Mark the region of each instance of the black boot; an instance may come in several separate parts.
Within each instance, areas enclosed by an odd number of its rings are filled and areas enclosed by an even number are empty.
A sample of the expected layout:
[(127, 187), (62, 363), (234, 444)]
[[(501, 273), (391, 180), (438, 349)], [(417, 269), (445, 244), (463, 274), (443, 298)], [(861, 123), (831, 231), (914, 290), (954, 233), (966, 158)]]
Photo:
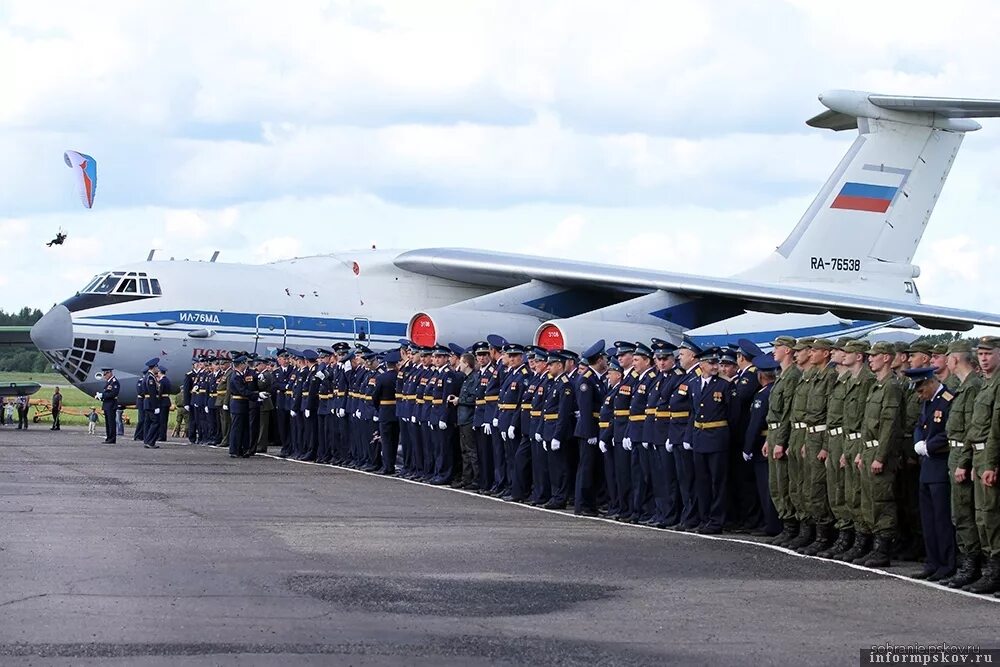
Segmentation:
[(863, 563), (864, 567), (887, 567), (891, 565), (890, 553), (891, 543), (891, 536), (887, 535), (877, 535), (875, 538), (875, 543), (871, 553)]
[(800, 554), (811, 556), (815, 556), (820, 552), (829, 549), (834, 542), (834, 527), (830, 524), (817, 524), (816, 539), (810, 544), (798, 550)]
[(808, 522), (802, 522), (799, 534), (796, 538), (785, 545), (788, 549), (796, 550), (809, 544), (815, 539), (815, 524)]
[(787, 519), (784, 523), (782, 532), (770, 541), (771, 544), (777, 546), (786, 546), (788, 543), (796, 538), (799, 532), (799, 522), (793, 519)]
[(873, 536), (869, 533), (858, 533), (855, 539), (855, 543), (851, 550), (839, 556), (837, 559), (846, 562), (862, 565), (871, 551), (873, 542)]
[(829, 548), (816, 554), (820, 558), (832, 558), (840, 554), (847, 552), (853, 545), (855, 538), (855, 533), (853, 528), (845, 528), (840, 531), (836, 542)]
[(980, 594), (988, 594), (1000, 591), (1000, 556), (992, 556), (986, 563), (981, 576), (978, 580), (973, 583), (963, 587), (961, 589), (971, 593)]
[(959, 568), (955, 575), (945, 581), (941, 582), (942, 584), (952, 588), (961, 588), (978, 580), (981, 575), (980, 567), (981, 559), (981, 554), (978, 552), (964, 553), (961, 554)]

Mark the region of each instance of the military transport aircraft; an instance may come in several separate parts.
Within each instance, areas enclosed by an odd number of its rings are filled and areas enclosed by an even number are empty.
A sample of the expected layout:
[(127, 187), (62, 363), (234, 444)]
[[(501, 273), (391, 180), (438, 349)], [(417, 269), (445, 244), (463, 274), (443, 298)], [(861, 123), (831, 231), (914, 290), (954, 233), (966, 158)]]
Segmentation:
[(681, 336), (769, 341), (778, 333), (821, 336), (861, 335), (888, 325), (966, 330), (975, 325), (1000, 326), (1000, 315), (921, 304), (916, 281), (920, 269), (911, 262), (965, 133), (981, 128), (972, 118), (1000, 116), (1000, 101), (882, 95), (852, 91), (830, 91), (818, 97), (828, 110), (807, 121), (810, 126), (838, 131), (857, 129), (858, 136), (786, 240), (754, 269), (728, 279), (671, 273), (667, 258), (661, 271), (460, 248), (434, 248), (406, 251), (369, 250), (285, 260), (263, 265), (178, 261), (150, 261), (123, 266), (94, 277), (80, 291), (52, 309), (31, 329), (31, 338), (65, 377), (89, 394), (100, 389), (99, 368), (113, 365), (123, 383), (122, 401), (131, 401), (129, 374), (138, 373), (151, 355), (163, 358), (176, 387), (194, 355), (207, 351), (225, 354), (228, 349), (271, 350), (280, 347), (328, 346), (337, 340), (362, 341), (377, 349), (391, 347), (405, 335), (420, 344), (455, 342), (466, 345), (491, 333), (548, 347), (583, 348), (599, 338), (636, 340)]

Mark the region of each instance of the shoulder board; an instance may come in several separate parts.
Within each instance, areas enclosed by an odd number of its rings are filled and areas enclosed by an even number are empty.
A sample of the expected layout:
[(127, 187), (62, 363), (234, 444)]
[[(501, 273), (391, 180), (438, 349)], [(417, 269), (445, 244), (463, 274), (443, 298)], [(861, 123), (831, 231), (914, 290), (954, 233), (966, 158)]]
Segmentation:
[(747, 372), (751, 373), (755, 373), (757, 372), (757, 368), (755, 366), (751, 365), (752, 366), (748, 367)]
[(569, 378), (567, 376), (563, 375), (562, 377), (561, 375), (561, 380), (563, 383), (567, 383), (569, 382)]
[(695, 375), (699, 377), (701, 377), (702, 373), (701, 369), (700, 367), (695, 369)]
[(521, 374), (523, 375), (527, 375), (529, 372), (527, 368), (526, 367), (522, 367), (521, 370)]
[(593, 375), (593, 371), (588, 368), (584, 373), (584, 377), (588, 378), (592, 376)]
[(638, 373), (634, 370), (633, 369), (630, 373), (630, 376), (633, 378), (637, 378), (639, 377)]
[(942, 399), (948, 402), (952, 401), (954, 399), (955, 395), (949, 391), (945, 390), (941, 395)]

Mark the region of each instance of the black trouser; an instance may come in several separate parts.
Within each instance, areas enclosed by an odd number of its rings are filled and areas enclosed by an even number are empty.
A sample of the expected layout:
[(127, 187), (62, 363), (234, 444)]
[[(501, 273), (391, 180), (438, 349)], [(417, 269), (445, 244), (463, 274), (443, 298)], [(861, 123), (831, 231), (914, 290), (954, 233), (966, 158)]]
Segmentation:
[(714, 529), (722, 529), (725, 522), (727, 503), (728, 461), (728, 452), (694, 453), (694, 463), (698, 504), (700, 511), (701, 524)]
[(382, 461), (382, 471), (388, 473), (395, 473), (397, 454), (399, 445), (400, 427), (398, 420), (379, 421), (379, 431), (381, 443)]
[(600, 483), (602, 463), (602, 455), (597, 444), (591, 445), (582, 440), (579, 455), (579, 464), (576, 471), (575, 486), (575, 499), (574, 508), (577, 513), (584, 511), (591, 512), (596, 511), (597, 503), (598, 487)]
[(105, 401), (101, 404), (104, 418), (106, 435), (106, 442), (115, 443), (117, 433), (115, 419), (116, 421), (116, 406), (115, 402)]
[(292, 451), (291, 444), (291, 433), (290, 416), (288, 410), (279, 407), (275, 413), (277, 418), (278, 434), (281, 447), (280, 451), (280, 455), (286, 457), (290, 455)]
[(462, 455), (462, 482), (466, 484), (476, 483), (478, 486), (479, 478), (478, 453), (477, 451), (475, 433), (471, 423), (459, 426), (460, 443)]
[(160, 406), (160, 413), (158, 416), (159, 431), (158, 429), (158, 440), (163, 441), (167, 440), (168, 421), (170, 408), (170, 403), (169, 399), (164, 399)]
[(52, 430), (60, 430), (60, 410), (56, 409), (52, 411), (52, 417), (53, 421)]
[(532, 502), (541, 503), (547, 502), (551, 497), (551, 486), (549, 478), (548, 465), (548, 454), (544, 447), (542, 442), (535, 440), (532, 436), (531, 443), (532, 491), (530, 499)]
[(143, 422), (143, 441), (145, 445), (154, 445), (158, 439), (160, 426), (159, 421), (159, 416), (155, 412), (156, 408), (154, 407), (144, 411)]
[(145, 429), (144, 414), (145, 412), (144, 399), (139, 398), (136, 405), (137, 421), (133, 438), (134, 441), (140, 441), (144, 439), (145, 435)]
[(238, 412), (230, 415), (230, 430), (228, 436), (229, 456), (241, 457), (249, 455), (250, 451), (249, 416), (248, 412)]
[(653, 517), (654, 511), (651, 477), (650, 447), (643, 447), (642, 442), (634, 442), (631, 454), (631, 475), (633, 516), (640, 520), (647, 520)]
[(492, 440), (492, 436), (483, 432), (482, 427), (476, 430), (479, 465), (480, 471), (480, 477), (479, 484), (481, 489), (488, 490), (492, 489), (495, 485), (494, 472), (494, 462)]

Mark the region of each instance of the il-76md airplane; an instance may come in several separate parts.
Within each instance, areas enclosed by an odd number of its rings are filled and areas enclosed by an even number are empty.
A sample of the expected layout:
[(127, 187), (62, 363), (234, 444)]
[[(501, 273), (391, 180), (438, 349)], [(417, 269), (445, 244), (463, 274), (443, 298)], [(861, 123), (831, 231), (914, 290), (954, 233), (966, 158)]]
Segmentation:
[[(730, 278), (713, 278), (552, 258), (453, 248), (339, 253), (256, 265), (179, 261), (146, 261), (97, 275), (80, 291), (52, 309), (30, 330), (31, 339), (70, 382), (91, 394), (101, 388), (99, 368), (113, 366), (122, 380), (141, 371), (146, 358), (161, 356), (176, 387), (194, 354), (240, 349), (262, 352), (281, 347), (329, 346), (336, 341), (362, 341), (376, 349), (393, 347), (402, 336), (423, 344), (455, 342), (466, 345), (491, 333), (548, 347), (582, 348), (601, 338), (634, 340), (685, 335), (721, 341), (745, 337), (763, 343), (780, 334), (824, 336), (862, 335), (887, 325), (966, 330), (975, 325), (1000, 326), (999, 315), (921, 304), (916, 281), (920, 269), (911, 262), (965, 133), (981, 128), (972, 118), (1000, 116), (1000, 101), (880, 95), (853, 91), (830, 91), (818, 98), (829, 109), (806, 122), (811, 126), (839, 131), (857, 129), (858, 136), (786, 240), (755, 268)], [(123, 401), (134, 400), (134, 383), (123, 381)]]

